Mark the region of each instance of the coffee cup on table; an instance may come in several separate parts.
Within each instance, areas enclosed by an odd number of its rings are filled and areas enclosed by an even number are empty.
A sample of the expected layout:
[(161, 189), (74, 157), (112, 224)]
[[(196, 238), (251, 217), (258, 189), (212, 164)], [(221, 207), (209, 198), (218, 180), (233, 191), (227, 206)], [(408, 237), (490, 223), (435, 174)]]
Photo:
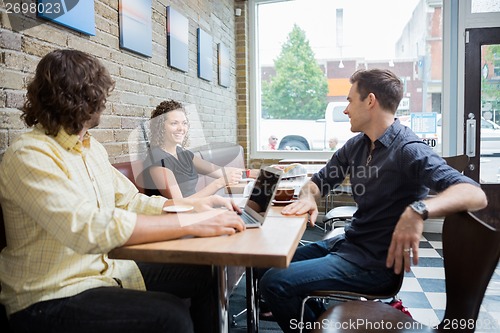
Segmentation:
[(247, 181), (249, 182), (245, 185), (243, 193), (243, 197), (249, 197), (253, 188), (255, 181), (253, 180), (249, 181)]
[(292, 187), (283, 187), (277, 189), (276, 192), (274, 199), (277, 201), (288, 201), (292, 200), (295, 192), (295, 189)]

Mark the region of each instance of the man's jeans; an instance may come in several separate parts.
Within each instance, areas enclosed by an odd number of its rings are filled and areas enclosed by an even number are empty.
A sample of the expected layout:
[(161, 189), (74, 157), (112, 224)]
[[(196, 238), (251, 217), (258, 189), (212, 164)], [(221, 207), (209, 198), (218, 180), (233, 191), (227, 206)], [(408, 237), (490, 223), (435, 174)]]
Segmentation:
[[(345, 260), (335, 253), (335, 248), (339, 245), (337, 239), (333, 238), (328, 240), (322, 241), (304, 246), (298, 248), (289, 267), (285, 269), (271, 268), (262, 277), (259, 284), (260, 291), (264, 299), (268, 302), (274, 317), (284, 332), (298, 332), (300, 325), (300, 311), (303, 298), (315, 290), (329, 290), (350, 291), (364, 293), (378, 293), (391, 289), (400, 279), (390, 270), (386, 269), (378, 270), (371, 270), (365, 269)], [(305, 306), (304, 323), (314, 322), (325, 309), (322, 303), (310, 301)]]
[[(215, 283), (210, 266), (169, 265), (138, 263), (146, 284), (147, 292), (113, 287), (102, 287), (88, 290), (71, 297), (40, 302), (13, 314), (10, 319), (10, 324), (14, 332), (93, 333), (113, 333), (188, 332), (215, 332), (214, 325), (217, 321)], [(182, 300), (190, 297), (190, 301)]]

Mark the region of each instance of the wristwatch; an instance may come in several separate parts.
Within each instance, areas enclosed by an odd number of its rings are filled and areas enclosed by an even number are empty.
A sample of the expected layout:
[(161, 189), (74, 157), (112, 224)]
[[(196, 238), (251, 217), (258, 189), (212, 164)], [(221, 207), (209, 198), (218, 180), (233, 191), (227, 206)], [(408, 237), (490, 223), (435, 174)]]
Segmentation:
[(415, 211), (415, 212), (421, 216), (424, 221), (428, 218), (428, 212), (426, 204), (423, 201), (419, 200), (420, 201), (416, 201), (409, 205), (409, 207)]

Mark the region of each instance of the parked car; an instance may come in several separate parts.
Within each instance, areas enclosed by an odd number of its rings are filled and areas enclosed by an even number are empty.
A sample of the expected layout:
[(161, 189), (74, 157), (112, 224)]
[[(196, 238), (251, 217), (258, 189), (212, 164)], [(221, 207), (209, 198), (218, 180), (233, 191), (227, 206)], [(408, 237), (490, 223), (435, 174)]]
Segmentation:
[(267, 144), (267, 139), (270, 134), (274, 135), (279, 138), (278, 150), (330, 150), (329, 145), (330, 138), (336, 141), (336, 149), (340, 148), (347, 140), (358, 133), (352, 133), (349, 118), (344, 112), (349, 102), (329, 102), (325, 110), (325, 118), (314, 120), (286, 119), (261, 119), (259, 123), (260, 142), (264, 142), (263, 147), (265, 151)]
[(500, 126), (493, 122), (489, 120), (482, 118), (481, 121), (481, 136), (480, 149), (481, 155), (500, 155)]
[[(500, 155), (500, 126), (496, 124), (492, 121), (481, 118), (481, 126), (480, 130), (481, 134), (480, 149), (480, 156), (493, 155)], [(442, 115), (438, 115), (437, 124), (438, 140), (440, 144), (441, 141), (442, 129), (441, 116)]]

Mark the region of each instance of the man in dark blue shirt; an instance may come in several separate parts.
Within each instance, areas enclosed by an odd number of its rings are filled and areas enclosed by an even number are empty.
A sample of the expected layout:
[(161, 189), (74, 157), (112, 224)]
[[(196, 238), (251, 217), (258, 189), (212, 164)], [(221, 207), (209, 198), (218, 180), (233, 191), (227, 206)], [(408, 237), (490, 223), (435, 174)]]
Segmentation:
[[(344, 112), (349, 116), (352, 132), (362, 132), (351, 139), (335, 153), (325, 167), (316, 174), (302, 189), (298, 200), (283, 209), (284, 215), (309, 213), (312, 226), (318, 215), (316, 199), (327, 194), (349, 175), (354, 199), (359, 207), (344, 234), (322, 241), (298, 248), (290, 267), (286, 269), (269, 269), (260, 280), (260, 289), (283, 332), (295, 332), (299, 327), (301, 300), (313, 290), (340, 290), (376, 294), (391, 290), (398, 281), (403, 269), (409, 271), (411, 258), (418, 265), (418, 248), (423, 229), (424, 220), (430, 217), (440, 217), (460, 210), (477, 210), (487, 206), (486, 196), (477, 183), (450, 167), (407, 127), (402, 125), (394, 116), (403, 94), (402, 82), (390, 71), (374, 69), (358, 71), (351, 76), (352, 85), (348, 97), (349, 104)], [(320, 314), (322, 307), (307, 306), (304, 316), (305, 322), (314, 321)], [(430, 188), (440, 194), (432, 198), (426, 198)]]

